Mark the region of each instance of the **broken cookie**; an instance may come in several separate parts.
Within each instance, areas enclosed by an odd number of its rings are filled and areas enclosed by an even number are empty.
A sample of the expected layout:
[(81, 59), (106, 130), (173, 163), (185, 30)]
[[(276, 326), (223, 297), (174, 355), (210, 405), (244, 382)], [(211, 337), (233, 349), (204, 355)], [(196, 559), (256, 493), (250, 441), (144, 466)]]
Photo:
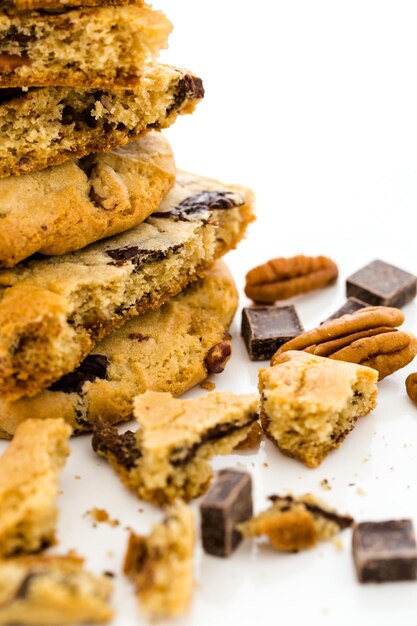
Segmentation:
[(59, 488), (59, 477), (69, 451), (68, 440), (72, 430), (62, 419), (56, 418), (39, 421), (30, 419), (19, 426), (13, 440), (0, 459), (0, 555), (7, 556), (24, 552), (37, 552), (55, 542), (55, 529), (58, 512), (56, 506)]
[(274, 358), (275, 366), (259, 370), (259, 388), (261, 395), (261, 423), (266, 434), (284, 453), (301, 461), (309, 467), (317, 467), (329, 452), (337, 448), (354, 427), (358, 418), (367, 414), (376, 407), (378, 373), (371, 368), (315, 356), (304, 352), (291, 351)]
[(134, 399), (134, 414), (140, 428), (134, 433), (130, 431), (120, 435), (115, 427), (100, 421), (94, 425), (93, 448), (100, 455), (108, 459), (125, 485), (137, 493), (140, 498), (159, 505), (172, 502), (178, 497), (187, 501), (200, 495), (206, 491), (212, 478), (212, 470), (207, 461), (216, 455), (231, 453), (237, 444), (246, 438), (253, 424), (257, 419), (258, 400), (256, 395), (246, 395), (238, 396), (231, 393), (212, 393), (200, 398), (187, 400), (174, 399), (171, 394), (148, 391)]
[(136, 591), (142, 610), (153, 618), (179, 615), (185, 613), (191, 601), (194, 584), (193, 566), (195, 539), (194, 516), (192, 510), (184, 504), (178, 503), (166, 510), (165, 519), (154, 526), (149, 536), (140, 536), (131, 532), (124, 564), (124, 572), (134, 583)]
[(269, 498), (273, 504), (271, 508), (255, 516), (238, 526), (241, 533), (248, 538), (263, 536), (267, 537), (272, 547), (280, 551), (295, 552), (313, 547), (319, 542), (329, 540), (336, 534), (353, 524), (353, 519), (349, 516), (342, 516), (310, 494), (299, 497), (274, 495)]
[(114, 616), (109, 601), (113, 583), (105, 576), (96, 576), (84, 570), (82, 558), (71, 553), (65, 556), (48, 556), (22, 557), (0, 561), (0, 625), (9, 626), (13, 624), (36, 626), (68, 625), (79, 623), (106, 623)]

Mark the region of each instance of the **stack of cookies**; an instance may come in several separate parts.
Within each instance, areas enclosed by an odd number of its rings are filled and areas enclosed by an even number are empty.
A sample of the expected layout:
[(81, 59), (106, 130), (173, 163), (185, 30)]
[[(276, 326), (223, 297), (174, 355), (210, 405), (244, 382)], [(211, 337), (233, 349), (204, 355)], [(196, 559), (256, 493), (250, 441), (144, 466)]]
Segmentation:
[(11, 438), (20, 422), (28, 418), (62, 417), (78, 432), (88, 430), (99, 417), (116, 423), (132, 416), (132, 397), (149, 389), (180, 394), (213, 372), (221, 371), (231, 351), (227, 330), (238, 304), (235, 286), (225, 267), (214, 262), (237, 244), (253, 217), (251, 193), (245, 188), (227, 185), (176, 169), (172, 152), (160, 130), (172, 124), (178, 115), (191, 113), (204, 94), (202, 80), (190, 72), (158, 63), (154, 58), (165, 45), (172, 26), (165, 15), (136, 0), (4, 0), (0, 16), (0, 437)]

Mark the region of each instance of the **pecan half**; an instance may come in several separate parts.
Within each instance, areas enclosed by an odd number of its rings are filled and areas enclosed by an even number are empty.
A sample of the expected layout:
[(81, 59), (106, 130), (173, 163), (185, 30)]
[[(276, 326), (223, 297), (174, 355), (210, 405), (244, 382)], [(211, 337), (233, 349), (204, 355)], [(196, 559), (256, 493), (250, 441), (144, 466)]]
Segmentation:
[(399, 330), (395, 327), (401, 325), (404, 320), (404, 315), (400, 310), (389, 307), (367, 307), (358, 311), (324, 323), (317, 328), (303, 333), (280, 347), (272, 359), (271, 364), (275, 364), (279, 354), (291, 350), (301, 350), (320, 356), (365, 365), (378, 371), (380, 380), (400, 369), (413, 360), (417, 353), (417, 338), (410, 333)]
[(209, 350), (205, 359), (205, 363), (208, 373), (214, 373), (218, 374), (223, 372), (227, 362), (230, 357), (232, 352), (231, 343), (228, 341), (222, 341), (214, 346)]
[(293, 296), (327, 286), (335, 281), (338, 275), (338, 268), (332, 260), (324, 256), (310, 257), (299, 255), (291, 258), (275, 258), (262, 265), (256, 267), (247, 273), (246, 280), (245, 292), (248, 297), (259, 303), (273, 303), (277, 300), (287, 299)]
[(411, 373), (407, 378), (405, 383), (406, 385), (406, 390), (409, 397), (417, 406), (417, 373)]

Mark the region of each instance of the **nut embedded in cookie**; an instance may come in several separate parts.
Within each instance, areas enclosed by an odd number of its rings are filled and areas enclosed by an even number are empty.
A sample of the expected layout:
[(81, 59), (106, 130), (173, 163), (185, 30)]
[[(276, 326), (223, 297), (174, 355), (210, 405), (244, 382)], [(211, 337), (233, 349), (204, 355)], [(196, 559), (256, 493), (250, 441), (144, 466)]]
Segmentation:
[(278, 447), (284, 453), (302, 462), (309, 467), (317, 467), (331, 451), (339, 447), (345, 438), (354, 427), (358, 418), (367, 414), (376, 407), (378, 374), (374, 369), (353, 364), (336, 361), (302, 352), (290, 351), (274, 358), (275, 365), (259, 371), (259, 389), (261, 396), (261, 423), (266, 434)]
[(330, 320), (312, 330), (304, 332), (297, 337), (282, 345), (271, 360), (273, 366), (280, 355), (290, 350), (302, 350), (309, 353), (337, 360), (355, 363), (373, 368), (378, 371), (380, 380), (400, 369), (412, 361), (417, 353), (417, 338), (409, 332), (400, 331), (395, 327), (402, 324), (404, 320), (404, 315), (399, 309), (388, 307), (364, 307), (352, 314), (346, 314), (339, 318)]
[(149, 536), (140, 536), (131, 531), (124, 564), (124, 573), (131, 579), (135, 586), (137, 595), (143, 612), (154, 618), (166, 617), (184, 614), (187, 610), (191, 602), (194, 585), (193, 565), (195, 541), (195, 526), (194, 515), (190, 507), (179, 502), (168, 508), (163, 521), (154, 526)]
[(135, 492), (140, 498), (159, 505), (170, 503), (179, 498), (187, 501), (204, 493), (209, 486), (213, 472), (207, 461), (216, 455), (231, 453), (238, 443), (245, 440), (253, 424), (257, 420), (258, 400), (256, 395), (237, 395), (230, 393), (211, 393), (201, 398), (185, 400), (172, 398), (171, 394), (148, 391), (134, 399), (134, 414), (140, 427), (135, 433), (128, 431), (120, 435), (115, 427), (98, 421), (95, 425), (92, 446), (98, 454), (108, 459), (124, 484)]
[(299, 497), (287, 496), (269, 496), (272, 503), (271, 508), (255, 516), (238, 526), (241, 533), (247, 538), (266, 536), (273, 548), (280, 551), (295, 552), (313, 547), (320, 541), (330, 540), (335, 534), (353, 525), (353, 519), (349, 516), (342, 516), (311, 494), (307, 494)]
[(320, 288), (322, 288), (335, 282), (338, 275), (338, 268), (332, 260), (324, 256), (314, 257), (307, 257), (303, 255), (288, 258), (281, 257), (273, 259), (262, 265), (256, 267), (246, 274), (245, 294), (257, 303), (269, 304)]
[(0, 460), (0, 555), (8, 556), (25, 552), (38, 552), (55, 542), (55, 529), (58, 513), (56, 505), (59, 489), (59, 477), (69, 452), (68, 439), (71, 433), (71, 429), (62, 418), (41, 421), (30, 419), (19, 426), (13, 439)]

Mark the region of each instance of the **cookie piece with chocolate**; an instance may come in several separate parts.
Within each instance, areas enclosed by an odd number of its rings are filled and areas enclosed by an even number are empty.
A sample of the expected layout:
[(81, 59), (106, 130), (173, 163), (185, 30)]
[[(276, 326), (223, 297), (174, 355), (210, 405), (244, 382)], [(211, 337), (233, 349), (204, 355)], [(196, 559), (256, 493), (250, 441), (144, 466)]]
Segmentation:
[(20, 11), (41, 9), (44, 10), (64, 10), (71, 7), (110, 6), (120, 6), (134, 4), (141, 7), (144, 3), (143, 0), (12, 0), (12, 4)]
[(156, 310), (134, 317), (99, 343), (92, 354), (88, 355), (77, 369), (58, 380), (48, 389), (31, 398), (26, 398), (13, 402), (0, 401), (0, 436), (11, 437), (20, 423), (29, 418), (44, 419), (51, 416), (62, 416), (73, 428), (75, 433), (89, 431), (98, 418), (114, 423), (130, 419), (133, 409), (132, 400), (134, 396), (147, 390), (166, 391), (178, 396), (203, 380), (212, 372), (215, 362), (217, 371), (224, 366), (223, 360), (215, 361), (213, 355), (219, 353), (218, 346), (225, 352), (225, 345), (231, 350), (231, 341), (227, 331), (237, 307), (238, 296), (234, 282), (226, 266), (219, 261), (205, 276)]
[(156, 57), (161, 48), (165, 48), (172, 25), (162, 12), (154, 10), (147, 6), (102, 6), (52, 11), (18, 11), (12, 4), (2, 3), (0, 10), (0, 87), (40, 87), (107, 88), (132, 88), (137, 86), (142, 75), (144, 63), (150, 58)]
[(272, 503), (271, 508), (255, 516), (238, 526), (241, 533), (248, 538), (266, 536), (271, 546), (277, 550), (288, 552), (295, 552), (313, 547), (319, 542), (329, 540), (336, 534), (352, 525), (354, 520), (349, 516), (341, 515), (311, 494), (307, 494), (299, 497), (274, 495), (269, 498)]
[(0, 459), (0, 556), (8, 556), (21, 553), (37, 552), (54, 543), (58, 511), (56, 506), (59, 490), (59, 478), (69, 452), (68, 440), (72, 429), (60, 418), (39, 421), (31, 419), (20, 425), (12, 441)]
[(62, 163), (71, 158), (80, 158), (95, 152), (104, 151), (125, 144), (148, 130), (166, 128), (174, 122), (178, 115), (192, 113), (196, 105), (204, 96), (202, 81), (190, 72), (165, 65), (150, 63), (143, 67), (143, 74), (137, 86), (131, 89), (91, 88), (78, 89), (66, 87), (31, 88), (27, 91), (15, 88), (0, 90), (0, 177), (27, 173)]
[(99, 624), (106, 623), (113, 617), (113, 610), (110, 604), (112, 584), (108, 577), (94, 575), (84, 569), (84, 560), (72, 553), (62, 556), (38, 556), (14, 558), (0, 561), (0, 625), (9, 626), (13, 624), (32, 626), (69, 625), (79, 623)]
[(69, 160), (60, 165), (17, 177), (11, 176), (0, 180), (0, 211), (1, 219), (0, 242), (0, 267), (10, 267), (37, 252), (47, 255), (59, 255), (79, 249), (93, 242), (129, 229), (139, 224), (157, 209), (164, 197), (174, 185), (176, 172), (173, 155), (169, 145), (161, 133), (153, 131), (121, 148), (116, 148), (108, 153), (98, 153), (77, 161)]
[(188, 501), (204, 493), (209, 486), (212, 476), (212, 469), (207, 461), (216, 455), (229, 454), (239, 442), (245, 439), (253, 423), (257, 418), (258, 398), (254, 395), (237, 396), (231, 393), (211, 393), (201, 398), (185, 400), (174, 399), (171, 394), (148, 391), (134, 399), (134, 414), (140, 428), (134, 433), (130, 431), (120, 435), (114, 427), (99, 421), (94, 425), (93, 448), (100, 455), (108, 459), (124, 484), (144, 500), (160, 505), (172, 502), (178, 498)]
[(207, 272), (215, 261), (238, 243), (253, 217), (251, 192), (242, 187), (228, 185), (179, 171), (175, 185), (156, 212), (140, 225), (123, 233), (93, 244), (77, 252), (48, 259), (37, 258), (23, 262), (11, 270), (0, 272), (0, 393), (3, 399), (10, 401), (26, 396), (32, 396), (75, 369), (101, 339), (129, 319), (160, 306)]
[(178, 502), (167, 509), (163, 521), (154, 525), (148, 536), (137, 535), (131, 531), (124, 563), (124, 572), (133, 582), (142, 611), (153, 619), (158, 618), (176, 616), (186, 613), (191, 601), (194, 587), (193, 565), (195, 541), (195, 524), (194, 515), (190, 507)]
[(376, 407), (378, 373), (371, 368), (315, 356), (304, 352), (288, 351), (274, 358), (274, 366), (259, 371), (259, 389), (261, 396), (261, 423), (266, 434), (278, 447), (284, 453), (302, 462), (309, 467), (317, 467), (331, 451), (339, 447), (345, 438), (355, 426), (358, 418), (367, 414)]

